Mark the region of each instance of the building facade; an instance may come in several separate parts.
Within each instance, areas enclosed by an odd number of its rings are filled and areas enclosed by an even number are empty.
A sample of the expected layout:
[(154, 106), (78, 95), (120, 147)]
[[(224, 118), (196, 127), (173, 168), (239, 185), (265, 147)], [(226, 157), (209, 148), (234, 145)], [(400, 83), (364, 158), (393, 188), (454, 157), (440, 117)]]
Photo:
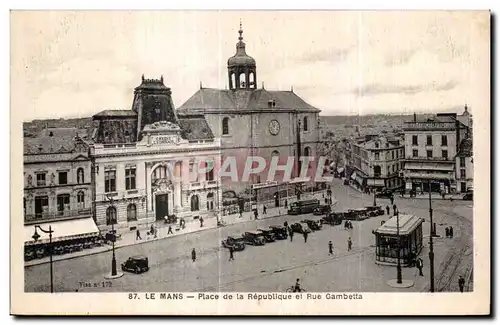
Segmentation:
[(370, 189), (374, 190), (383, 188), (390, 189), (396, 189), (402, 186), (403, 183), (400, 177), (400, 172), (403, 168), (404, 146), (398, 138), (390, 138), (383, 136), (367, 136), (364, 140), (357, 141), (352, 144), (352, 154), (351, 161), (355, 171), (351, 174), (351, 178), (361, 189)]
[[(261, 88), (257, 87), (257, 72), (255, 59), (247, 55), (240, 25), (238, 44), (236, 44), (236, 54), (227, 61), (229, 89), (214, 89), (202, 87), (178, 109), (179, 114), (191, 115), (204, 114), (216, 138), (221, 138), (222, 160), (235, 156), (239, 167), (243, 167), (248, 156), (260, 156), (269, 162), (273, 156), (278, 156), (283, 158), (294, 157), (296, 161), (303, 156), (316, 157), (320, 140), (319, 127), (319, 114), (320, 110), (307, 103), (292, 90), (288, 91), (273, 91), (265, 89), (263, 83)], [(240, 193), (247, 189), (250, 184), (262, 183), (267, 181), (268, 172), (267, 168), (259, 174), (255, 175), (246, 182), (241, 177), (243, 168), (240, 168), (238, 182), (223, 178), (224, 189)], [(275, 181), (280, 182), (280, 175), (276, 176)], [(299, 175), (296, 168), (294, 177)], [(297, 162), (294, 167), (299, 167)]]
[(473, 167), (473, 143), (471, 138), (461, 140), (458, 152), (456, 156), (455, 167), (455, 176), (457, 183), (457, 193), (465, 193), (473, 189), (474, 168)]
[(220, 196), (218, 176), (214, 169), (220, 162), (220, 142), (214, 136), (204, 117), (199, 115), (178, 116), (173, 105), (170, 89), (164, 85), (163, 79), (147, 79), (143, 77), (141, 85), (135, 88), (132, 110), (114, 110), (104, 111), (93, 116), (94, 126), (91, 154), (93, 162), (93, 179), (95, 190), (95, 211), (97, 223), (102, 229), (116, 223), (118, 227), (133, 227), (163, 220), (169, 217), (175, 216), (187, 220), (218, 215)]
[(405, 135), (405, 162), (403, 176), (406, 183), (406, 191), (413, 190), (427, 192), (430, 184), (431, 191), (437, 192), (454, 193), (456, 190), (455, 173), (455, 158), (458, 151), (458, 147), (462, 139), (466, 138), (470, 129), (457, 119), (457, 114), (449, 114), (438, 114), (434, 117), (423, 120), (419, 120), (415, 114), (412, 122), (405, 122), (403, 127)]
[(24, 139), (24, 221), (26, 225), (42, 224), (46, 222), (57, 221), (80, 218), (90, 218), (93, 212), (92, 207), (93, 192), (91, 181), (91, 160), (89, 156), (89, 147), (79, 136), (57, 136), (50, 133), (48, 135)]

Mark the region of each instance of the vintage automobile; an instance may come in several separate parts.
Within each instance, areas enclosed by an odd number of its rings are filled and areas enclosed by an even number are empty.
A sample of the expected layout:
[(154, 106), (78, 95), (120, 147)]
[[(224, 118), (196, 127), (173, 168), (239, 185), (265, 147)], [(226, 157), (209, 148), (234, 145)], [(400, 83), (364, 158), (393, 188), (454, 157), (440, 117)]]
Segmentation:
[(245, 246), (245, 242), (244, 238), (240, 237), (233, 236), (229, 236), (224, 240), (222, 242), (222, 246), (229, 249), (229, 248), (233, 248), (234, 251), (240, 251), (244, 250)]
[(265, 245), (265, 241), (264, 237), (261, 232), (253, 231), (255, 232), (245, 232), (242, 236), (244, 239), (246, 244), (257, 246), (260, 246)]
[(309, 200), (304, 200), (292, 203), (290, 206), (290, 208), (287, 212), (287, 214), (291, 215), (295, 215), (311, 213), (315, 210), (314, 209), (318, 207), (320, 203), (318, 199), (311, 199)]
[(359, 221), (364, 220), (368, 218), (368, 212), (366, 208), (359, 208), (357, 209), (349, 209), (347, 213), (344, 216), (344, 220), (352, 220)]
[(369, 217), (373, 217), (380, 216), (385, 214), (384, 209), (380, 206), (367, 206), (366, 208), (368, 211), (368, 215)]
[(282, 226), (270, 226), (270, 231), (274, 234), (275, 238), (279, 240), (283, 240), (288, 238), (288, 230), (286, 227)]
[(146, 272), (149, 270), (148, 262), (148, 258), (144, 256), (141, 256), (137, 255), (139, 256), (134, 256), (130, 257), (124, 262), (121, 265), (121, 269), (125, 272), (129, 272), (138, 274)]
[(291, 228), (293, 232), (304, 234), (302, 233), (310, 233), (312, 232), (308, 225), (305, 223), (295, 223), (291, 225)]
[(269, 243), (270, 242), (274, 242), (276, 239), (274, 233), (270, 230), (258, 229), (257, 232), (260, 232), (263, 237), (264, 237), (265, 241)]
[(313, 210), (313, 214), (316, 215), (324, 215), (330, 212), (331, 212), (331, 206), (329, 205), (320, 205)]
[(393, 192), (394, 191), (385, 189), (380, 191), (379, 191), (375, 194), (377, 198), (389, 198), (393, 196)]
[(345, 212), (331, 212), (321, 219), (322, 223), (332, 225), (340, 225), (344, 219), (344, 216)]
[(302, 220), (301, 223), (306, 223), (310, 230), (311, 229), (313, 231), (321, 230), (322, 229), (322, 225), (320, 221), (321, 220), (317, 220), (305, 219), (307, 220)]

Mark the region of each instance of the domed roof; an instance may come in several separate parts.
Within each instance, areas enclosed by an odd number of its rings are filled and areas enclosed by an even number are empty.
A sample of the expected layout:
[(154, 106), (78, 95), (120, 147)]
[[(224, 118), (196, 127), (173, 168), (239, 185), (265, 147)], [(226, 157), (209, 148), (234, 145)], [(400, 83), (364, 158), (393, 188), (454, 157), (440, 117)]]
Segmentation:
[(239, 41), (236, 45), (236, 54), (228, 59), (228, 67), (243, 66), (251, 66), (255, 67), (256, 63), (255, 59), (246, 54), (245, 47), (245, 42), (244, 44), (243, 39), (242, 35), (243, 31), (241, 27), (241, 22), (240, 24), (240, 30), (238, 31), (240, 35), (239, 37)]

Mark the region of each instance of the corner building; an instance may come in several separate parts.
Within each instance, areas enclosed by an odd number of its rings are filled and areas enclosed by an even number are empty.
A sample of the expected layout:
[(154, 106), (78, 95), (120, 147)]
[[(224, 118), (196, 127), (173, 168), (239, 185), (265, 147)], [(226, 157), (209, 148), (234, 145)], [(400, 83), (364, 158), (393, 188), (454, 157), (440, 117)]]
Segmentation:
[[(235, 55), (229, 58), (227, 62), (229, 89), (223, 89), (203, 88), (200, 84), (200, 89), (178, 108), (178, 112), (187, 116), (203, 114), (213, 132), (215, 137), (221, 140), (222, 159), (229, 157), (236, 157), (239, 177), (236, 183), (224, 177), (222, 181), (225, 191), (243, 192), (251, 184), (266, 183), (268, 174), (268, 167), (261, 173), (250, 178), (248, 182), (241, 182), (245, 159), (249, 156), (259, 156), (264, 158), (269, 166), (272, 156), (280, 156), (280, 165), (285, 164), (287, 157), (292, 156), (297, 162), (299, 157), (304, 156), (316, 157), (319, 144), (319, 110), (306, 102), (292, 91), (273, 91), (265, 89), (263, 83), (261, 88), (257, 88), (258, 83), (256, 61), (246, 53), (246, 45), (243, 41), (241, 25)], [(279, 172), (274, 180), (280, 182), (282, 179)], [(291, 177), (298, 177), (298, 172), (296, 168)]]

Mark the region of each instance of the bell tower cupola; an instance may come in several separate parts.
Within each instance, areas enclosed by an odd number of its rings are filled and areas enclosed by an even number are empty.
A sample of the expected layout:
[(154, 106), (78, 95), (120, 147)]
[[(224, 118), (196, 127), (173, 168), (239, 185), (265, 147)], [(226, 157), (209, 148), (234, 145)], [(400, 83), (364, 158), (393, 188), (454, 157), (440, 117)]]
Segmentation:
[(256, 68), (256, 63), (254, 59), (246, 54), (245, 45), (242, 34), (243, 34), (242, 25), (240, 20), (239, 38), (238, 36), (239, 41), (236, 45), (236, 54), (228, 59), (228, 67), (229, 89), (234, 90), (248, 89), (250, 90), (256, 88), (257, 81)]

